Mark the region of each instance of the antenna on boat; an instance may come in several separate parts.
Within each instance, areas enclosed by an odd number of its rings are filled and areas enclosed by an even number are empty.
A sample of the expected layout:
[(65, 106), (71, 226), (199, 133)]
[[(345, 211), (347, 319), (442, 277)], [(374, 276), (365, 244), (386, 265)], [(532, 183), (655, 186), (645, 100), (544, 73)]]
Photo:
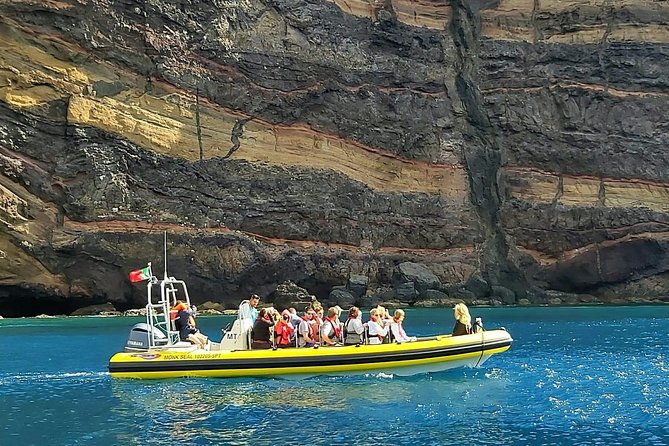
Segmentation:
[(167, 267), (167, 231), (164, 231), (164, 280), (168, 280)]

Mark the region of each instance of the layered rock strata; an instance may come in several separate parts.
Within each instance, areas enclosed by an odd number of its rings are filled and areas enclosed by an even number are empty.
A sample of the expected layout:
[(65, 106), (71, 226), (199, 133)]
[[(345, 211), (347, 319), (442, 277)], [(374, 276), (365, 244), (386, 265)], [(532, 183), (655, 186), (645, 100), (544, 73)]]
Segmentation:
[[(539, 0), (382, 2), (220, 1), (0, 1), (0, 302), (6, 316), (68, 311), (109, 301), (121, 310), (142, 304), (143, 289), (127, 282), (127, 272), (150, 261), (162, 271), (162, 233), (169, 232), (169, 271), (187, 280), (196, 302), (215, 301), (231, 307), (253, 290), (271, 298), (277, 285), (289, 279), (327, 301), (331, 290), (346, 291), (357, 304), (392, 299), (411, 304), (429, 301), (525, 302), (624, 301), (667, 297), (668, 152), (669, 6), (655, 1), (543, 1)], [(436, 275), (438, 281), (406, 273), (408, 264), (420, 264)], [(368, 280), (365, 294), (356, 285), (364, 275)]]

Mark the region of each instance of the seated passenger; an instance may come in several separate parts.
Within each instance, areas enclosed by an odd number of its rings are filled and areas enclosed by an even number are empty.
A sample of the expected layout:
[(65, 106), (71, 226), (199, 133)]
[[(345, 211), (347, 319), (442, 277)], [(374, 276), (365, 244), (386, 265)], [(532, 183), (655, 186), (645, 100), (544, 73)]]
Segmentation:
[(454, 308), (454, 316), (456, 321), (453, 329), (452, 336), (464, 335), (472, 333), (471, 317), (469, 311), (467, 307), (464, 303), (457, 303)]
[(297, 345), (297, 339), (299, 326), (302, 320), (302, 318), (297, 314), (297, 310), (293, 307), (290, 307), (288, 310), (290, 314), (290, 321), (294, 329), (294, 331), (291, 337), (291, 341), (293, 345)]
[(281, 319), (277, 323), (275, 327), (276, 343), (277, 347), (281, 348), (290, 347), (294, 346), (293, 334), (295, 330), (291, 322), (290, 317), (290, 313), (288, 310), (284, 310), (281, 314)]
[(267, 349), (272, 347), (271, 338), (271, 333), (274, 326), (274, 322), (269, 312), (266, 308), (262, 308), (260, 311), (252, 329), (252, 340), (251, 349)]
[(179, 337), (181, 341), (188, 341), (196, 345), (202, 349), (206, 349), (208, 342), (208, 338), (200, 332), (200, 331), (196, 326), (194, 315), (190, 310), (189, 305), (180, 301), (179, 300), (173, 309), (178, 309), (174, 321), (176, 330), (179, 332)]
[(186, 306), (181, 300), (177, 300), (175, 305), (171, 308), (170, 312), (170, 316), (172, 321), (175, 321), (179, 311), (186, 310), (188, 310)]
[(391, 341), (390, 336), (391, 338), (392, 333), (390, 329), (390, 326), (393, 319), (390, 314), (389, 310), (385, 308), (385, 307), (381, 305), (377, 305), (378, 315), (379, 321), (384, 323), (381, 325), (388, 327), (388, 334), (382, 341), (382, 343), (390, 343)]
[(289, 307), (288, 311), (290, 315), (290, 320), (293, 327), (297, 328), (302, 319), (297, 313), (297, 310), (293, 307)]
[(312, 347), (318, 345), (318, 342), (316, 334), (317, 326), (314, 322), (314, 319), (317, 313), (310, 307), (306, 307), (303, 319), (300, 324), (298, 330), (298, 347)]
[(323, 344), (329, 346), (334, 346), (340, 344), (342, 340), (341, 335), (341, 323), (339, 319), (339, 307), (332, 307), (328, 309), (328, 315), (322, 324), (320, 333)]
[(313, 320), (316, 325), (316, 330), (317, 342), (320, 342), (320, 329), (323, 323), (324, 317), (324, 310), (320, 304), (317, 304), (313, 307), (315, 312), (315, 316)]
[(344, 325), (343, 331), (344, 335), (344, 345), (355, 345), (363, 343), (363, 335), (365, 328), (362, 322), (361, 317), (362, 314), (356, 306), (350, 308), (348, 318)]
[(385, 307), (381, 305), (377, 305), (378, 315), (379, 319), (385, 321), (387, 321), (386, 324), (390, 324), (391, 320), (392, 322), (392, 317), (391, 317), (389, 312)]
[(313, 337), (316, 344), (320, 345), (321, 340), (320, 337), (320, 329), (323, 323), (323, 314), (324, 310), (319, 304), (314, 307), (315, 317), (309, 322), (312, 326), (313, 333)]
[(409, 337), (406, 333), (403, 328), (402, 323), (405, 317), (405, 312), (400, 309), (395, 311), (393, 319), (390, 324), (391, 332), (393, 336), (395, 342), (401, 343), (406, 342), (412, 342), (416, 340), (416, 337)]
[(370, 321), (366, 324), (368, 324), (368, 343), (373, 345), (382, 344), (384, 338), (388, 333), (388, 328), (384, 322), (379, 315), (377, 308), (373, 308), (370, 312)]

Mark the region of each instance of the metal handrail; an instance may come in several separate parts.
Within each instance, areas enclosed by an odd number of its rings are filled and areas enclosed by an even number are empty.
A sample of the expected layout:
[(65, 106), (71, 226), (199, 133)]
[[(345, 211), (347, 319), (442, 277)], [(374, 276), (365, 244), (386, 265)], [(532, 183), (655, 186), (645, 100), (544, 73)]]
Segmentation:
[[(149, 327), (149, 347), (151, 348), (168, 346), (176, 344), (179, 340), (179, 332), (172, 325), (171, 310), (176, 304), (177, 300), (181, 300), (190, 306), (190, 299), (185, 281), (175, 279), (174, 277), (166, 277), (160, 281), (153, 275), (147, 284), (146, 322)], [(156, 328), (166, 336), (167, 342), (157, 340), (153, 328)], [(158, 300), (154, 301), (153, 294), (153, 286), (160, 285), (160, 295)], [(184, 296), (178, 295), (181, 290)], [(177, 286), (181, 284), (181, 289)]]

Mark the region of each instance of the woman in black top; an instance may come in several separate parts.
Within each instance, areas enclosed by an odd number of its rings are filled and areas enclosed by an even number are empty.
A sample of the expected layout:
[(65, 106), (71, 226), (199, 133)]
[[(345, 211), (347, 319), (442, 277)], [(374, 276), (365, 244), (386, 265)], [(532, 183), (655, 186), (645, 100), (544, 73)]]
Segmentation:
[(453, 329), (452, 336), (464, 335), (472, 333), (471, 318), (469, 311), (467, 307), (464, 303), (458, 303), (454, 308), (454, 316), (456, 320), (455, 325)]
[(274, 326), (274, 322), (266, 308), (261, 309), (252, 329), (252, 337), (253, 341), (251, 347), (253, 349), (267, 349), (272, 347), (271, 340), (271, 333)]

